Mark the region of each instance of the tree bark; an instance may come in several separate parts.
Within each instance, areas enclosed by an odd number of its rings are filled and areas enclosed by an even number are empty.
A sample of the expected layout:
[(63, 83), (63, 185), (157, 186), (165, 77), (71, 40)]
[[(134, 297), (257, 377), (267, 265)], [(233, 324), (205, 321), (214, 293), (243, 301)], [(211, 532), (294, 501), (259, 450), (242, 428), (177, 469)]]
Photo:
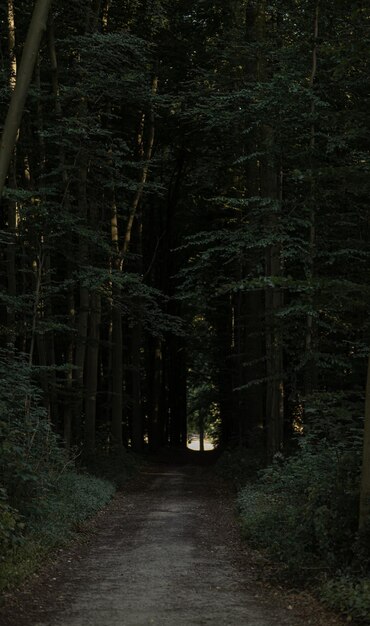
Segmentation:
[[(77, 332), (75, 356), (75, 368), (76, 392), (79, 396), (75, 406), (75, 415), (76, 425), (80, 422), (84, 398), (84, 376), (86, 357), (86, 348), (88, 328), (90, 297), (89, 289), (84, 285), (80, 283), (79, 292), (79, 305), (77, 323)], [(77, 195), (79, 215), (81, 219), (86, 220), (88, 211), (87, 200), (87, 169), (85, 161), (85, 156), (81, 154), (81, 162), (79, 166)], [(78, 256), (79, 256), (79, 264), (81, 268), (86, 264), (88, 256), (88, 251), (86, 241), (80, 236)]]
[(47, 20), (52, 0), (37, 0), (34, 9), (24, 47), (22, 58), (18, 72), (15, 88), (13, 92), (5, 123), (0, 145), (0, 204), (9, 167), (16, 141), (29, 88), (41, 41), (42, 35), (46, 28)]
[(141, 355), (142, 331), (141, 324), (137, 323), (132, 329), (131, 336), (132, 368), (132, 397), (133, 405), (132, 414), (131, 441), (133, 450), (137, 452), (141, 451), (143, 447), (143, 419), (141, 393)]
[(363, 453), (362, 468), (360, 488), (359, 526), (359, 530), (363, 530), (368, 527), (370, 520), (370, 354), (369, 356), (368, 363), (367, 378), (365, 404), (364, 437), (363, 444)]
[(162, 382), (162, 361), (163, 357), (162, 352), (162, 343), (160, 339), (154, 337), (153, 342), (153, 351), (151, 356), (152, 364), (150, 396), (150, 411), (148, 427), (148, 433), (149, 445), (152, 450), (156, 451), (162, 442), (161, 423), (160, 407)]
[(112, 446), (117, 449), (122, 448), (123, 442), (122, 424), (123, 418), (123, 343), (122, 320), (122, 315), (120, 307), (121, 288), (117, 285), (113, 285), (112, 294), (112, 390), (112, 420), (111, 424)]
[[(314, 44), (312, 54), (312, 66), (310, 80), (310, 89), (312, 92), (312, 100), (310, 112), (312, 120), (310, 134), (310, 175), (311, 179), (309, 196), (310, 208), (309, 218), (310, 222), (308, 242), (308, 265), (306, 277), (309, 282), (312, 282), (314, 275), (314, 262), (316, 238), (316, 214), (315, 207), (316, 203), (315, 192), (316, 183), (313, 171), (314, 162), (315, 140), (315, 133), (316, 133), (314, 120), (315, 110), (315, 102), (313, 96), (314, 87), (317, 70), (317, 56), (319, 29), (319, 4), (317, 3), (315, 12), (314, 23)], [(316, 370), (313, 356), (314, 340), (314, 319), (313, 312), (311, 311), (307, 314), (306, 325), (305, 347), (306, 355), (306, 365), (304, 375), (304, 392), (306, 396), (312, 393), (315, 387), (316, 375)], [(309, 305), (313, 310), (314, 300), (313, 296), (309, 296)]]
[[(69, 451), (71, 447), (72, 441), (73, 409), (73, 400), (74, 396), (73, 391), (73, 374), (74, 344), (74, 339), (71, 335), (68, 341), (66, 353), (67, 355), (67, 362), (68, 368), (66, 376), (66, 386), (64, 407), (63, 420), (63, 433), (66, 450)], [(71, 328), (73, 328), (75, 319), (75, 305), (74, 292), (73, 288), (70, 288), (68, 294), (68, 315)]]
[(91, 293), (91, 303), (86, 361), (86, 388), (85, 411), (85, 426), (84, 431), (85, 453), (88, 455), (93, 454), (95, 450), (96, 436), (95, 430), (96, 426), (96, 403), (98, 376), (99, 343), (100, 335), (101, 307), (101, 297), (96, 291)]
[[(145, 162), (143, 166), (139, 185), (131, 205), (131, 209), (126, 227), (123, 245), (121, 251), (122, 260), (124, 259), (129, 249), (132, 233), (132, 229), (135, 216), (144, 191), (145, 185), (147, 181), (149, 170), (149, 163), (151, 159), (154, 145), (155, 134), (154, 113), (152, 108), (150, 112), (148, 139), (146, 149), (145, 151), (143, 148), (143, 136), (145, 121), (145, 116), (142, 117), (141, 123), (138, 136), (138, 142), (139, 152), (141, 152), (141, 157)], [(152, 85), (151, 89), (153, 97), (157, 93), (158, 87), (158, 77), (154, 76), (152, 80)]]
[(185, 347), (183, 339), (174, 336), (169, 338), (168, 343), (168, 387), (170, 418), (169, 428), (170, 442), (172, 446), (181, 447), (185, 448), (187, 443), (187, 397), (186, 364)]
[[(7, 206), (8, 210), (8, 231), (12, 239), (7, 246), (7, 270), (8, 292), (11, 297), (15, 298), (17, 294), (16, 263), (16, 241), (17, 223), (18, 219), (17, 215), (18, 211), (17, 203), (10, 199)], [(15, 33), (14, 5), (12, 0), (8, 0), (7, 6), (8, 36), (8, 47), (10, 63), (9, 68), (9, 86), (12, 92), (15, 88), (17, 73), (16, 44)], [(7, 308), (7, 326), (8, 340), (11, 344), (15, 342), (15, 318), (14, 307), (10, 304)], [(16, 189), (16, 151), (14, 149), (10, 164), (9, 179), (9, 186)]]
[[(275, 285), (265, 290), (266, 350), (266, 419), (267, 453), (269, 460), (273, 458), (274, 454), (282, 449), (284, 438), (284, 402), (282, 338), (276, 314), (282, 306), (282, 292), (279, 286)], [(278, 181), (277, 168), (270, 155), (273, 143), (273, 129), (265, 127), (263, 131), (263, 142), (266, 155), (261, 161), (261, 196), (271, 200), (271, 212), (267, 219), (266, 227), (273, 236), (277, 232), (279, 221), (276, 205), (281, 203), (282, 175)], [(273, 244), (266, 250), (265, 261), (265, 275), (274, 279), (281, 277), (280, 247), (278, 244)]]

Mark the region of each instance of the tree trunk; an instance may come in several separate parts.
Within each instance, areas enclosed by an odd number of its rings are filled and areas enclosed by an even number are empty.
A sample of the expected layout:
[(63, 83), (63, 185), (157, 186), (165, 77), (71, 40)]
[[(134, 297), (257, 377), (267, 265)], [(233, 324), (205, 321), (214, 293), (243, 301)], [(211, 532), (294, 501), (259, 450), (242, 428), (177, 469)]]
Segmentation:
[(17, 75), (16, 43), (15, 34), (15, 25), (14, 4), (13, 0), (7, 0), (7, 10), (8, 32), (8, 49), (9, 53), (10, 65), (9, 84), (12, 91), (14, 91), (16, 85)]
[(180, 338), (172, 337), (168, 341), (168, 380), (169, 402), (170, 415), (169, 432), (171, 445), (185, 448), (187, 441), (187, 398), (186, 361), (184, 341)]
[[(282, 339), (276, 318), (276, 314), (282, 304), (280, 288), (275, 286), (266, 290), (265, 298), (266, 306), (266, 375), (267, 379), (266, 402), (266, 419), (267, 453), (270, 460), (273, 458), (274, 454), (282, 449), (284, 438), (284, 415), (282, 371), (283, 367), (282, 346)], [(266, 253), (266, 276), (278, 277), (281, 271), (280, 264), (280, 254), (277, 246), (272, 246)]]
[[(313, 120), (315, 113), (315, 103), (312, 92), (311, 115), (312, 121), (310, 133), (310, 178), (311, 176), (309, 203), (310, 203), (310, 213), (309, 218), (310, 222), (308, 246), (308, 267), (306, 277), (309, 282), (312, 282), (314, 275), (314, 263), (316, 236), (316, 204), (315, 191), (316, 183), (313, 171), (314, 162), (315, 140), (315, 124)], [(314, 320), (313, 311), (310, 311), (307, 316), (306, 323), (305, 349), (306, 353), (306, 365), (304, 375), (304, 392), (306, 396), (312, 393), (314, 389), (317, 376), (313, 354), (314, 342)], [(310, 88), (313, 93), (317, 69), (317, 54), (319, 30), (319, 4), (316, 5), (314, 24), (314, 45), (312, 55), (312, 66), (310, 80)], [(309, 296), (309, 305), (313, 310), (314, 302), (313, 296)]]
[(22, 58), (18, 72), (15, 88), (13, 92), (5, 123), (0, 145), (0, 203), (10, 163), (15, 145), (27, 96), (43, 33), (46, 28), (47, 20), (52, 0), (37, 0), (34, 9), (32, 17), (24, 47)]
[[(147, 146), (145, 152), (143, 146), (143, 136), (145, 121), (145, 115), (143, 115), (141, 120), (137, 143), (140, 156), (145, 160), (142, 170), (139, 185), (133, 199), (125, 233), (123, 245), (121, 251), (121, 256), (124, 259), (129, 249), (132, 234), (133, 224), (139, 204), (140, 203), (147, 180), (149, 171), (149, 163), (151, 159), (154, 145), (155, 132), (154, 117), (154, 111), (151, 109), (149, 119), (149, 128)], [(152, 85), (151, 89), (153, 97), (157, 93), (158, 87), (158, 77), (154, 76), (152, 80)]]
[[(267, 453), (269, 460), (273, 458), (274, 454), (282, 449), (284, 437), (284, 408), (283, 397), (284, 393), (282, 376), (283, 370), (282, 338), (276, 314), (282, 305), (282, 293), (279, 286), (275, 286), (265, 289), (266, 349), (266, 417)], [(279, 217), (277, 211), (277, 203), (280, 202), (279, 186), (276, 168), (269, 155), (272, 148), (273, 134), (271, 129), (264, 128), (264, 148), (267, 154), (261, 161), (261, 196), (271, 199), (271, 212), (267, 219), (267, 227), (272, 235), (277, 232)], [(266, 250), (265, 272), (267, 277), (274, 279), (281, 277), (280, 249), (279, 245), (273, 244)]]
[(91, 304), (89, 324), (89, 330), (86, 359), (86, 388), (85, 411), (85, 422), (84, 435), (85, 451), (87, 455), (93, 454), (95, 450), (95, 443), (96, 439), (95, 435), (96, 419), (96, 403), (98, 376), (99, 343), (100, 335), (101, 305), (101, 297), (96, 291), (91, 294)]
[(264, 307), (263, 294), (259, 291), (247, 292), (244, 297), (245, 327), (245, 364), (243, 380), (245, 384), (249, 385), (244, 392), (244, 399), (247, 417), (246, 423), (247, 427), (246, 437), (249, 446), (253, 447), (260, 436), (263, 428), (264, 408), (264, 398), (265, 386), (262, 381), (265, 375), (265, 368), (264, 363), (265, 351), (263, 339), (263, 329)]
[[(64, 405), (63, 423), (63, 433), (66, 450), (69, 451), (71, 447), (72, 441), (73, 408), (73, 370), (74, 348), (74, 337), (71, 335), (68, 341), (67, 352), (67, 362), (68, 368), (66, 378), (66, 389)], [(70, 288), (68, 294), (68, 314), (71, 328), (73, 328), (75, 319), (75, 301), (73, 288)]]
[[(51, 69), (51, 80), (52, 88), (55, 104), (55, 112), (58, 118), (62, 113), (60, 98), (60, 92), (58, 70), (58, 64), (55, 41), (54, 24), (52, 19), (49, 19), (47, 33), (48, 43), (48, 47)], [(61, 159), (61, 163), (63, 163), (64, 159)]]
[(161, 443), (162, 435), (160, 425), (161, 427), (160, 405), (162, 385), (162, 343), (160, 339), (155, 338), (153, 341), (153, 351), (151, 356), (152, 364), (152, 375), (150, 393), (150, 411), (148, 429), (148, 433), (149, 445), (152, 450), (157, 450)]
[(142, 331), (141, 324), (137, 323), (132, 329), (131, 336), (132, 366), (132, 403), (133, 401), (131, 434), (132, 447), (134, 451), (139, 452), (142, 450), (143, 444), (143, 419), (141, 395), (141, 354), (140, 354), (142, 338)]
[(359, 530), (363, 530), (368, 527), (370, 520), (370, 354), (369, 356), (368, 362), (367, 381), (366, 388), (365, 409), (364, 432), (362, 469), (360, 489), (359, 527)]
[(112, 311), (112, 419), (111, 426), (112, 444), (114, 448), (121, 449), (123, 445), (122, 425), (123, 415), (123, 343), (122, 320), (122, 315), (120, 307), (121, 288), (117, 285), (113, 285), (112, 296), (113, 300)]
[[(78, 395), (78, 400), (75, 405), (75, 415), (76, 427), (80, 423), (84, 397), (84, 373), (86, 358), (86, 344), (87, 340), (90, 298), (89, 289), (80, 283), (79, 292), (79, 304), (77, 326), (77, 332), (75, 356), (75, 368), (76, 392)], [(86, 220), (88, 211), (87, 200), (87, 168), (85, 162), (85, 158), (82, 154), (79, 170), (78, 191), (78, 205), (79, 215), (81, 219)], [(79, 264), (81, 268), (87, 263), (88, 251), (86, 242), (82, 236), (80, 236), (78, 256), (79, 254)]]
[(205, 436), (204, 429), (204, 416), (202, 412), (200, 412), (199, 417), (199, 448), (200, 452), (204, 452), (204, 440)]
[[(17, 294), (16, 265), (16, 247), (17, 215), (18, 210), (16, 202), (9, 200), (8, 205), (8, 231), (12, 239), (7, 246), (7, 269), (8, 291), (9, 296), (15, 298)], [(8, 8), (7, 14), (8, 28), (8, 48), (10, 61), (9, 72), (9, 86), (12, 92), (15, 88), (17, 73), (16, 47), (15, 32), (14, 7), (13, 0), (8, 0), (7, 6)], [(7, 308), (7, 326), (8, 342), (15, 343), (15, 318), (14, 307), (11, 303)], [(9, 180), (9, 186), (16, 189), (16, 153), (15, 149), (10, 163)]]

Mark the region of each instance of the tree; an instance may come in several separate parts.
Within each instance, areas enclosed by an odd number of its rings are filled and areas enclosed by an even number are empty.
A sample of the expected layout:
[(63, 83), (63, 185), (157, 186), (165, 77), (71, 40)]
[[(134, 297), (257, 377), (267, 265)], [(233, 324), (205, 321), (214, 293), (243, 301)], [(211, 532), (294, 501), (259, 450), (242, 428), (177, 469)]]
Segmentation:
[(363, 450), (362, 467), (360, 491), (359, 525), (360, 532), (366, 529), (369, 522), (370, 508), (370, 356), (368, 366), (366, 390), (365, 403), (365, 412), (364, 433)]
[(16, 83), (5, 122), (0, 145), (0, 203), (14, 147), (19, 129), (28, 91), (36, 61), (42, 35), (46, 28), (48, 15), (53, 0), (37, 0), (35, 6), (24, 46), (22, 58), (17, 75)]

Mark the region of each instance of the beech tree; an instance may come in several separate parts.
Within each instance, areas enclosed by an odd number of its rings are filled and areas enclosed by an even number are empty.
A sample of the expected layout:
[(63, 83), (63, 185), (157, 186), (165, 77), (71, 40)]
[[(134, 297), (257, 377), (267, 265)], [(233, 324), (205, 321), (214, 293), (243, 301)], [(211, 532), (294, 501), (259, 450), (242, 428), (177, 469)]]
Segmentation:
[(359, 521), (359, 527), (360, 531), (366, 529), (369, 523), (370, 507), (370, 356), (369, 358), (366, 387), (365, 406), (365, 415), (364, 438), (363, 446), (362, 467), (361, 475), (360, 498)]
[[(13, 93), (3, 130), (0, 146), (0, 200), (3, 193), (4, 186), (21, 121), (22, 116), (33, 72), (36, 62), (42, 36), (46, 28), (48, 15), (53, 0), (37, 0), (35, 4), (33, 13), (23, 50), (22, 59), (17, 74)], [(14, 72), (13, 34), (14, 8), (12, 3), (8, 3), (8, 12), (10, 28), (10, 40), (12, 63), (12, 68)]]

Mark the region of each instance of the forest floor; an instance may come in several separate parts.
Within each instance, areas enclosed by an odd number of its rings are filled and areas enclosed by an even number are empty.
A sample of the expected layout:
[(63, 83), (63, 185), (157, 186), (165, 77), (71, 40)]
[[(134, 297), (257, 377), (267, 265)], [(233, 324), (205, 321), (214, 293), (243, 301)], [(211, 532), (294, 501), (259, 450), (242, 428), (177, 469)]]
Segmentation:
[(5, 598), (5, 604), (0, 610), (1, 626), (199, 626), (208, 624), (214, 626), (296, 626), (300, 625), (335, 626), (346, 622), (328, 612), (308, 594), (290, 592), (278, 587), (272, 587), (260, 580), (261, 562), (263, 558), (242, 542), (234, 508), (233, 495), (208, 467), (156, 464), (144, 468), (138, 478), (125, 486), (102, 512), (81, 530), (81, 538), (65, 549), (60, 550), (58, 556), (22, 587)]

